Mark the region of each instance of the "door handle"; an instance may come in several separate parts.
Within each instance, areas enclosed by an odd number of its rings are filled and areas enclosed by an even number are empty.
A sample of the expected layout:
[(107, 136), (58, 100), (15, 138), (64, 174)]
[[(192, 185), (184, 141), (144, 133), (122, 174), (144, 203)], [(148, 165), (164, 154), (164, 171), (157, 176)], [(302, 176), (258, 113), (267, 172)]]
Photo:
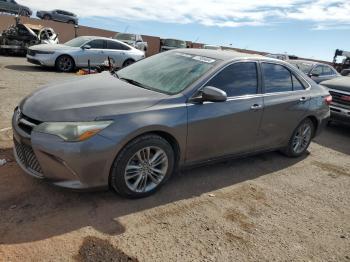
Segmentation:
[(301, 102), (304, 102), (310, 99), (307, 97), (302, 97), (298, 100)]
[(251, 106), (251, 110), (257, 110), (262, 109), (262, 105), (256, 104), (255, 104)]

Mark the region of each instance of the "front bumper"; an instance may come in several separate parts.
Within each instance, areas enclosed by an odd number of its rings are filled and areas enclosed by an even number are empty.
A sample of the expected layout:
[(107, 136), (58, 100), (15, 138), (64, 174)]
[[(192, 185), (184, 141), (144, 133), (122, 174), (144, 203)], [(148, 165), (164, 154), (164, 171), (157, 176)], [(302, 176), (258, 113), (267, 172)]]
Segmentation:
[(41, 54), (31, 55), (27, 54), (27, 61), (30, 63), (43, 66), (51, 67), (55, 66), (55, 57), (52, 55), (45, 55)]
[(12, 122), (13, 127), (14, 153), (17, 162), (22, 169), (28, 174), (36, 178), (48, 181), (50, 183), (57, 186), (74, 190), (88, 190), (107, 189), (109, 185), (109, 179), (110, 169), (113, 163), (115, 155), (113, 143), (108, 139), (97, 134), (93, 137), (83, 142), (68, 143), (55, 136), (32, 131), (30, 134), (22, 129), (17, 123), (15, 115)]
[(350, 110), (342, 107), (340, 107), (336, 105), (332, 104), (330, 107), (331, 113), (331, 119), (334, 120), (345, 122), (350, 122)]

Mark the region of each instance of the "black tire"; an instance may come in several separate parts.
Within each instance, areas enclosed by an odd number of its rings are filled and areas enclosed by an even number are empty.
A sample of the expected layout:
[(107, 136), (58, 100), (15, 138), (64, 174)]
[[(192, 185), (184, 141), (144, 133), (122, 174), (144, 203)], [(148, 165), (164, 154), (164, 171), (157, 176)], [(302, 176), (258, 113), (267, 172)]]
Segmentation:
[(126, 67), (136, 62), (132, 59), (128, 59), (123, 63), (123, 67)]
[(51, 20), (51, 16), (46, 14), (46, 15), (43, 16), (43, 19), (46, 20)]
[(75, 63), (73, 58), (67, 55), (61, 55), (63, 56), (59, 56), (56, 60), (55, 66), (57, 71), (62, 72), (72, 72), (75, 67)]
[[(304, 154), (307, 150), (309, 146), (314, 135), (315, 130), (315, 126), (311, 119), (307, 118), (301, 122), (293, 132), (293, 133), (286, 148), (283, 149), (282, 152), (285, 155), (289, 157), (298, 157)], [(300, 134), (300, 129), (305, 126), (309, 128), (310, 129), (310, 133), (308, 135), (308, 139), (301, 139), (300, 143), (303, 143), (303, 147), (298, 150), (295, 149), (296, 143), (295, 141), (299, 139), (297, 138)]]
[(69, 24), (75, 25), (75, 21), (71, 20), (69, 20), (68, 23)]
[[(110, 186), (118, 193), (123, 197), (132, 198), (140, 198), (148, 196), (154, 193), (161, 188), (162, 185), (169, 179), (172, 174), (174, 170), (175, 160), (174, 151), (171, 145), (163, 138), (157, 135), (150, 134), (138, 137), (126, 145), (119, 154), (115, 160), (112, 167), (110, 178)], [(130, 185), (127, 184), (126, 174), (126, 170), (128, 165), (139, 151), (143, 149), (149, 147), (153, 147), (161, 149), (167, 157), (167, 168), (165, 174), (162, 178), (157, 184), (154, 184), (152, 179), (148, 178), (145, 183), (146, 184), (149, 182), (151, 185), (153, 183), (155, 187), (150, 189), (146, 192), (136, 192), (130, 189)], [(134, 179), (136, 180), (141, 175), (139, 175)]]

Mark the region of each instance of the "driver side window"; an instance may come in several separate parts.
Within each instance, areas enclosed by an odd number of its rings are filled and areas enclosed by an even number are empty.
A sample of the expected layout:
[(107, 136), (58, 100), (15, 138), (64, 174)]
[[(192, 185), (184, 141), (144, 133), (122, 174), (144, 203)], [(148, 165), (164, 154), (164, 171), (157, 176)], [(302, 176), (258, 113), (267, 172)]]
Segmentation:
[(240, 62), (228, 66), (211, 79), (206, 85), (215, 87), (225, 91), (228, 97), (245, 95), (252, 94), (256, 94), (258, 86), (257, 75), (257, 68), (255, 62)]

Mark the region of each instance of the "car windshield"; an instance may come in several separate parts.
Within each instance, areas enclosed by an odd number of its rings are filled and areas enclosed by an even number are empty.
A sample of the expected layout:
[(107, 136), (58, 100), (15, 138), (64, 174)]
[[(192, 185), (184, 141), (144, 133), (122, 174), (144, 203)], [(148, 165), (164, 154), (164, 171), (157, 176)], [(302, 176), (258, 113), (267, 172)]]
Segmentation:
[(121, 34), (117, 34), (115, 37), (115, 39), (122, 40), (136, 41), (135, 40), (135, 35), (131, 34), (119, 33)]
[(186, 43), (184, 41), (172, 39), (165, 39), (164, 41), (164, 45), (167, 46), (171, 47), (186, 48)]
[(306, 74), (307, 74), (311, 71), (312, 67), (312, 64), (306, 63), (293, 63), (297, 68)]
[(169, 94), (175, 94), (182, 91), (197, 80), (217, 64), (219, 60), (197, 55), (193, 55), (180, 52), (165, 52), (140, 61), (125, 68), (117, 72), (117, 75), (120, 79), (147, 89), (150, 89), (159, 92)]
[(75, 38), (63, 44), (71, 47), (80, 47), (85, 43), (90, 40), (91, 40), (91, 38), (83, 37), (79, 37)]

